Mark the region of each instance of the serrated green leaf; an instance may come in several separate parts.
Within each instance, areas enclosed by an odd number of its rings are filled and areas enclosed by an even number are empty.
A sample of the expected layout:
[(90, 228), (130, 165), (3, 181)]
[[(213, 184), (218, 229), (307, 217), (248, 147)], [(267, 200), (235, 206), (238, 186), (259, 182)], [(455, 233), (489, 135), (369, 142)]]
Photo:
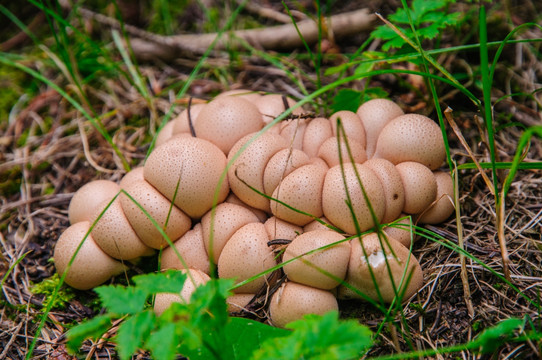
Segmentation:
[(103, 315), (97, 316), (88, 321), (82, 323), (74, 327), (67, 332), (67, 346), (71, 351), (76, 352), (81, 346), (84, 341), (89, 338), (97, 339), (100, 337), (108, 330), (112, 323), (112, 315), (107, 314)]
[(473, 340), (472, 348), (479, 348), (480, 353), (487, 354), (492, 353), (509, 340), (515, 337), (515, 331), (519, 330), (523, 326), (524, 322), (522, 319), (510, 318), (500, 322), (496, 325), (484, 331)]
[(156, 323), (156, 317), (153, 311), (148, 310), (136, 314), (130, 317), (119, 326), (118, 334), (116, 338), (117, 341), (119, 354), (121, 359), (129, 359), (133, 353), (142, 347), (155, 325)]
[(258, 350), (253, 355), (253, 360), (262, 360), (281, 359), (286, 360), (303, 359), (350, 359), (359, 358), (373, 343), (371, 330), (354, 320), (339, 320), (337, 311), (332, 311), (322, 316), (316, 315), (306, 315), (303, 319), (291, 323), (286, 327), (294, 330), (289, 336), (271, 339), (264, 342)]
[(361, 105), (362, 93), (358, 91), (351, 89), (340, 89), (337, 93), (332, 99), (331, 108), (333, 112), (337, 112), (342, 110), (346, 110), (356, 112), (360, 105)]
[(260, 348), (261, 344), (268, 339), (275, 339), (284, 337), (290, 335), (292, 331), (274, 327), (244, 318), (231, 318), (231, 320), (227, 326), (226, 331), (228, 343), (232, 345), (232, 351), (234, 355), (235, 359), (249, 359), (253, 352)]
[(179, 293), (182, 289), (187, 277), (186, 274), (178, 270), (171, 269), (161, 273), (156, 273), (134, 276), (133, 280), (138, 288), (147, 292), (147, 294), (164, 293)]
[(147, 349), (151, 351), (154, 359), (159, 360), (171, 360), (177, 357), (177, 349), (182, 340), (176, 331), (176, 323), (169, 323), (162, 326), (156, 331), (151, 333), (145, 344)]
[(109, 312), (119, 315), (134, 314), (143, 311), (148, 294), (145, 291), (135, 287), (111, 286), (102, 286), (94, 289), (99, 295), (103, 306), (107, 308)]

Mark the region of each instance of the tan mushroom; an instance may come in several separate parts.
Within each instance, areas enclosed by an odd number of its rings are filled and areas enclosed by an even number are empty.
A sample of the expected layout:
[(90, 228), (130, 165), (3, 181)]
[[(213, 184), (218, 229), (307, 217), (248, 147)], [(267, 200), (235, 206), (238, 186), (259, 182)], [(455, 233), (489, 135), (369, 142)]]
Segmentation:
[(101, 202), (112, 200), (120, 191), (120, 187), (115, 182), (107, 180), (95, 180), (84, 185), (75, 192), (70, 202), (68, 209), (68, 217), (71, 225), (83, 221), (89, 221), (95, 210)]
[(333, 246), (311, 253), (284, 265), (283, 269), (288, 278), (293, 281), (302, 284), (322, 289), (329, 290), (338, 286), (341, 280), (345, 278), (349, 260), (351, 247), (349, 242), (344, 240), (344, 236), (336, 232), (329, 230), (316, 230), (314, 231), (306, 232), (296, 237), (287, 247), (283, 256), (283, 262), (287, 262), (292, 259), (317, 249), (334, 244)]
[[(423, 284), (423, 273), (417, 259), (401, 243), (390, 237), (380, 239), (375, 232), (362, 237), (361, 242), (358, 237), (351, 240), (352, 249), (346, 278), (346, 282), (376, 302), (381, 300), (385, 303), (391, 303), (397, 295), (401, 296), (400, 301), (406, 300), (419, 290)], [(344, 286), (339, 286), (339, 298), (363, 298), (359, 294)]]
[(289, 323), (293, 321), (302, 319), (304, 315), (312, 314), (323, 315), (330, 311), (338, 311), (338, 305), (336, 297), (329, 291), (291, 282), (287, 282), (280, 287), (274, 294), (271, 299), (269, 309), (271, 323), (275, 326), (283, 328)]
[[(72, 287), (81, 290), (87, 290), (103, 284), (113, 276), (120, 274), (125, 268), (122, 263), (117, 261), (105, 253), (96, 243), (91, 235), (85, 236), (89, 231), (90, 227), (90, 221), (83, 221), (70, 225), (61, 235), (56, 243), (53, 256), (56, 269), (61, 276), (67, 269), (65, 282)], [(69, 270), (67, 270), (68, 266), (69, 262), (76, 252), (78, 247), (83, 240), (84, 241), (75, 258)]]

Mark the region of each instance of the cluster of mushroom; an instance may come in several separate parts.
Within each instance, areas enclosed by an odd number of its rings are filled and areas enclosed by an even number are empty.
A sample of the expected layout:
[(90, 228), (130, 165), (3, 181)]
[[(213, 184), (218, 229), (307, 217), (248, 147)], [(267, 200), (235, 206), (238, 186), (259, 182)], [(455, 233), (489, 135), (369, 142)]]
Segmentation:
[[(58, 272), (63, 273), (82, 239), (87, 236), (66, 277), (67, 284), (79, 289), (91, 289), (124, 270), (123, 263), (162, 250), (161, 269), (174, 268), (191, 273), (182, 294), (158, 294), (154, 308), (159, 313), (173, 301), (188, 301), (195, 286), (209, 280), (210, 259), (217, 264), (219, 278), (236, 278), (238, 285), (229, 301), (232, 311), (244, 308), (260, 289), (277, 280), (269, 274), (258, 276), (281, 262), (288, 280), (272, 296), (269, 306), (270, 322), (279, 327), (308, 313), (320, 314), (338, 308), (337, 298), (367, 298), (390, 303), (398, 293), (406, 300), (422, 286), (423, 276), (419, 263), (409, 251), (412, 235), (406, 228), (387, 227), (383, 234), (355, 235), (397, 220), (410, 224), (410, 215), (419, 223), (440, 223), (451, 215), (453, 186), (450, 175), (437, 170), (445, 160), (444, 142), (439, 126), (426, 116), (404, 113), (394, 102), (382, 99), (368, 101), (355, 112), (341, 111), (328, 118), (304, 116), (302, 108), (294, 110), (292, 116), (263, 132), (259, 131), (295, 102), (280, 95), (264, 95), (240, 90), (221, 94), (208, 103), (190, 106), (160, 132), (156, 147), (143, 166), (127, 173), (119, 184), (104, 180), (89, 183), (76, 192), (69, 206), (70, 227), (59, 237), (54, 256)], [(174, 242), (170, 247), (163, 234)], [(283, 240), (276, 246), (275, 238)]]

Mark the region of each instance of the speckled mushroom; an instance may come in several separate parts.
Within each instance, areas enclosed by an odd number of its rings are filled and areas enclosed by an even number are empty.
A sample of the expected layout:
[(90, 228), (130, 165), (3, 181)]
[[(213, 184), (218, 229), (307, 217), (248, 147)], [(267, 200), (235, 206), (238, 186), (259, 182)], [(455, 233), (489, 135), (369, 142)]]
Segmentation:
[(339, 285), (339, 280), (344, 280), (346, 273), (350, 256), (351, 247), (349, 242), (344, 240), (344, 236), (336, 232), (329, 230), (316, 230), (314, 231), (306, 232), (296, 237), (287, 247), (283, 256), (283, 262), (287, 262), (296, 257), (317, 249), (334, 244), (333, 246), (311, 253), (284, 265), (283, 269), (288, 278), (293, 281), (302, 284), (322, 289), (329, 290), (334, 288)]
[(408, 161), (413, 161), (418, 162), (426, 166), (433, 171), (438, 168), (443, 164), (446, 155), (443, 137), (440, 127), (431, 119), (425, 116), (418, 114), (406, 114), (395, 118), (384, 127), (379, 135), (374, 156), (378, 158), (384, 158), (395, 164)]
[(310, 314), (323, 315), (330, 311), (338, 311), (338, 305), (336, 297), (330, 291), (319, 289), (289, 281), (281, 286), (278, 291), (275, 292), (270, 301), (269, 310), (271, 323), (275, 326), (283, 328), (289, 323), (293, 321), (302, 319), (304, 315)]
[(144, 178), (168, 199), (193, 219), (199, 219), (210, 209), (215, 201), (215, 192), (220, 184), (216, 200), (218, 204), (223, 202), (229, 192), (228, 180), (223, 174), (226, 167), (226, 155), (215, 145), (206, 140), (192, 137), (173, 138), (156, 149), (149, 155), (144, 168)]
[(117, 261), (105, 253), (96, 243), (91, 235), (85, 236), (88, 232), (91, 225), (89, 221), (83, 221), (71, 225), (60, 236), (55, 246), (53, 257), (57, 272), (61, 275), (67, 270), (69, 262), (74, 255), (80, 243), (84, 240), (82, 245), (66, 275), (65, 282), (72, 287), (81, 290), (87, 290), (103, 284), (113, 276), (121, 273), (125, 268), (121, 262)]
[(112, 199), (119, 193), (121, 188), (115, 182), (108, 180), (95, 180), (85, 184), (75, 192), (70, 202), (68, 209), (68, 217), (71, 225), (83, 221), (89, 221), (95, 210), (101, 202), (113, 200)]

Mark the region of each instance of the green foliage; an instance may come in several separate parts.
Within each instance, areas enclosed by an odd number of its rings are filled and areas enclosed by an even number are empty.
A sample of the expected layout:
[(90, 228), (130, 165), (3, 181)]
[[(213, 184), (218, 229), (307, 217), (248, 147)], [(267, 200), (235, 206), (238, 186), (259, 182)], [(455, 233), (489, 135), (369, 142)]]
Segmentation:
[(373, 343), (371, 331), (356, 320), (349, 320), (339, 321), (337, 312), (329, 312), (323, 316), (313, 315), (307, 315), (301, 320), (290, 323), (287, 327), (295, 331), (286, 337), (267, 340), (254, 354), (253, 360), (267, 360), (280, 359), (284, 360), (311, 359), (356, 359), (363, 356)]
[(60, 277), (58, 273), (56, 273), (49, 278), (44, 280), (39, 283), (34, 284), (29, 288), (33, 294), (41, 294), (45, 295), (43, 302), (43, 309), (47, 308), (50, 301), (52, 301), (52, 309), (64, 309), (69, 302), (75, 297), (75, 295), (72, 289), (68, 287), (61, 288), (61, 289), (55, 297), (52, 296), (59, 283)]
[(379, 87), (371, 87), (364, 89), (364, 91), (359, 91), (351, 89), (340, 89), (337, 93), (333, 98), (330, 108), (333, 113), (338, 111), (345, 110), (356, 112), (360, 105), (367, 101), (371, 99), (378, 98), (387, 98), (389, 94), (383, 89)]
[(524, 320), (515, 318), (511, 318), (502, 321), (493, 327), (487, 329), (474, 339), (471, 345), (474, 348), (479, 348), (480, 353), (486, 354), (495, 352), (499, 347), (516, 337), (515, 332), (523, 326)]
[[(412, 30), (411, 25), (416, 29), (417, 36), (420, 40), (437, 38), (440, 32), (448, 27), (456, 26), (460, 20), (461, 14), (457, 12), (452, 13), (448, 13), (447, 8), (455, 0), (413, 0), (410, 9), (399, 8), (396, 13), (389, 16), (389, 20), (403, 32), (411, 40), (415, 40), (415, 34)], [(381, 48), (386, 51), (392, 48), (402, 48), (407, 42), (396, 33), (393, 29), (386, 25), (381, 25), (371, 33), (372, 36), (385, 41)]]

